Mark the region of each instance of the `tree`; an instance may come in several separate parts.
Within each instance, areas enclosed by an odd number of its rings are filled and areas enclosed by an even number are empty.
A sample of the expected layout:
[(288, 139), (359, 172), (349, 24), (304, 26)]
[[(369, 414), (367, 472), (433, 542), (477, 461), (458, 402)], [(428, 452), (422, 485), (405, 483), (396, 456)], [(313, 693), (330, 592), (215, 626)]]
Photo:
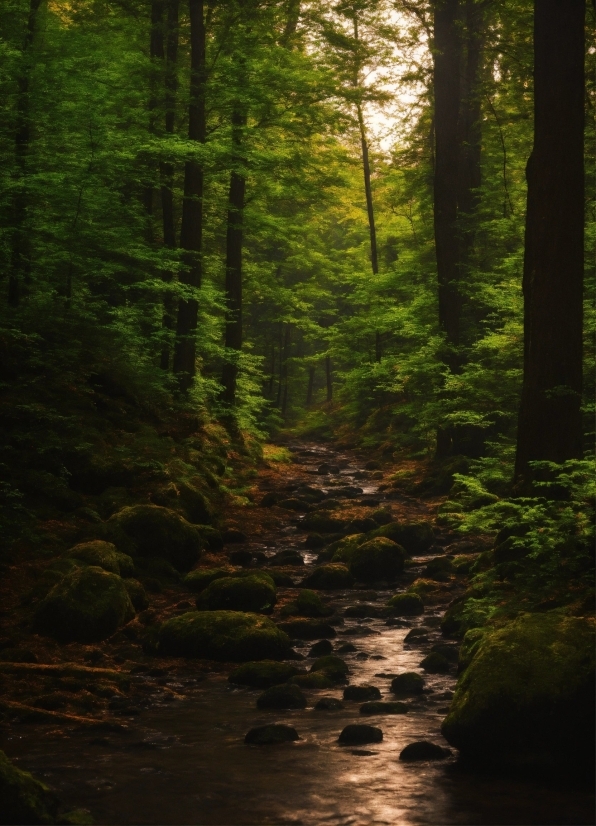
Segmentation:
[(584, 0), (536, 0), (534, 14), (534, 146), (527, 165), (528, 188), (523, 285), (524, 299), (524, 362), (522, 396), (519, 412), (515, 476), (526, 480), (531, 474), (530, 463), (541, 459), (559, 463), (582, 455), (581, 399), (582, 383), (582, 327), (584, 204), (583, 136), (584, 122)]

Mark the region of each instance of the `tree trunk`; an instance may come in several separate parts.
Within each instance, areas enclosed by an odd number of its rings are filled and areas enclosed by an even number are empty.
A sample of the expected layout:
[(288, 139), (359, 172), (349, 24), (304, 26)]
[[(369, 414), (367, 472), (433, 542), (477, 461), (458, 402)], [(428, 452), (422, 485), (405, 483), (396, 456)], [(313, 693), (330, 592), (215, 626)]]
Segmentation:
[(330, 356), (326, 356), (325, 362), (326, 372), (327, 399), (327, 402), (331, 402), (333, 394), (332, 381), (332, 377), (331, 360)]
[(584, 194), (583, 145), (584, 107), (584, 0), (536, 0), (534, 15), (534, 146), (527, 168), (528, 191), (523, 284), (524, 300), (524, 366), (522, 394), (519, 414), (515, 476), (519, 480), (530, 480), (530, 462), (542, 459), (559, 463), (582, 456), (581, 396), (582, 388), (582, 329)]
[(28, 222), (27, 164), (30, 142), (29, 90), (30, 80), (30, 55), (36, 32), (37, 16), (41, 0), (30, 0), (26, 32), (22, 48), (22, 69), (17, 81), (17, 108), (15, 138), (15, 149), (16, 179), (12, 204), (13, 231), (11, 241), (11, 257), (8, 288), (8, 303), (14, 307), (19, 304), (24, 285), (28, 283), (31, 266)]
[[(195, 291), (201, 286), (202, 274), (201, 252), (202, 248), (204, 174), (202, 164), (194, 159), (185, 163), (185, 174), (180, 245), (185, 252), (184, 259), (185, 267), (180, 274), (180, 282)], [(204, 144), (206, 139), (206, 119), (205, 96), (206, 74), (206, 35), (203, 0), (189, 0), (190, 25), (191, 65), (189, 115), (189, 140)], [(177, 375), (181, 389), (185, 392), (191, 386), (196, 370), (196, 332), (198, 316), (198, 300), (193, 294), (179, 300), (176, 328), (176, 341), (174, 357), (174, 371)]]

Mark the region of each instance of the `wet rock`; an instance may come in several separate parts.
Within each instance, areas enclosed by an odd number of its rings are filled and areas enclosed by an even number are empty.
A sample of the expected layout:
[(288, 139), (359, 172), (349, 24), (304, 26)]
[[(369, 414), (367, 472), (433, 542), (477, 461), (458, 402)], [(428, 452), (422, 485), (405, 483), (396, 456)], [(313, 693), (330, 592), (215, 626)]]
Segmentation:
[(358, 498), (363, 493), (363, 489), (360, 487), (347, 485), (349, 486), (336, 487), (333, 491), (333, 496), (339, 496), (343, 498), (354, 499)]
[(307, 701), (305, 696), (296, 684), (287, 684), (275, 685), (269, 688), (261, 695), (257, 698), (257, 707), (260, 709), (301, 709), (306, 707)]
[(377, 687), (370, 685), (350, 685), (344, 689), (343, 695), (343, 699), (356, 702), (363, 702), (377, 700), (381, 700), (381, 693)]
[(158, 650), (160, 654), (166, 655), (209, 659), (232, 662), (242, 662), (271, 659), (282, 660), (290, 649), (290, 638), (270, 620), (259, 614), (224, 611), (195, 611), (167, 620), (158, 631)]
[(322, 639), (331, 639), (336, 637), (337, 633), (333, 627), (327, 623), (314, 619), (296, 619), (279, 623), (278, 627), (292, 638), (306, 641)]
[(314, 673), (303, 674), (299, 674), (291, 678), (289, 682), (304, 689), (327, 689), (335, 687), (335, 682), (328, 677), (324, 672), (312, 672)]
[(424, 643), (428, 641), (428, 635), (431, 629), (424, 626), (419, 626), (421, 627), (412, 628), (405, 637), (404, 642), (411, 645), (416, 644), (420, 644)]
[(313, 618), (324, 617), (330, 617), (333, 613), (333, 609), (322, 601), (320, 596), (315, 592), (309, 589), (302, 589), (295, 602), (297, 611), (300, 615)]
[(311, 673), (321, 672), (335, 683), (343, 683), (347, 682), (347, 676), (350, 670), (344, 660), (334, 655), (328, 655), (318, 658), (311, 667)]
[(372, 582), (380, 580), (394, 580), (403, 570), (406, 553), (403, 548), (388, 538), (378, 537), (361, 544), (354, 552), (350, 565), (350, 572), (358, 580), (364, 582)]
[(341, 532), (345, 529), (346, 521), (328, 516), (318, 512), (306, 514), (300, 526), (309, 531), (315, 532), (319, 534), (327, 534)]
[(245, 663), (232, 671), (228, 678), (229, 682), (235, 685), (247, 686), (252, 688), (267, 689), (273, 686), (285, 683), (292, 677), (299, 673), (299, 669), (287, 663), (268, 660)]
[(95, 566), (75, 569), (58, 583), (41, 602), (35, 614), (34, 626), (39, 633), (48, 634), (63, 642), (77, 641), (82, 642), (96, 642), (111, 636), (117, 629), (134, 617), (135, 612), (123, 580), (118, 576)]
[(282, 724), (273, 724), (269, 725), (261, 726), (252, 729), (246, 734), (244, 742), (251, 745), (271, 745), (294, 741), (300, 739), (297, 732), (293, 727)]
[(431, 653), (436, 653), (442, 656), (450, 663), (457, 663), (459, 659), (459, 647), (456, 645), (444, 643), (437, 643), (431, 647)]
[(309, 504), (303, 500), (298, 498), (289, 498), (287, 499), (282, 499), (277, 503), (279, 507), (288, 510), (301, 513), (308, 513), (311, 509)]
[(344, 616), (348, 618), (379, 618), (386, 615), (383, 607), (365, 604), (358, 604), (356, 605), (349, 606), (345, 609)]
[(299, 551), (292, 549), (288, 549), (279, 552), (269, 558), (269, 564), (281, 566), (304, 566), (304, 559), (302, 555)]
[(9, 760), (4, 752), (0, 750), (0, 824), (55, 824), (58, 812), (58, 800), (46, 785), (37, 780), (29, 773), (18, 768)]
[(319, 502), (325, 499), (326, 494), (321, 490), (312, 486), (304, 484), (301, 484), (296, 490), (296, 495), (304, 498), (310, 502)]
[(276, 587), (270, 578), (265, 579), (262, 575), (254, 574), (240, 577), (226, 577), (217, 579), (211, 582), (199, 595), (196, 602), (198, 611), (216, 610), (233, 611), (243, 611), (259, 613), (270, 613), (276, 601)]
[(227, 544), (243, 543), (247, 541), (248, 537), (244, 532), (236, 528), (232, 527), (229, 527), (222, 532), (222, 538), (224, 543)]
[(385, 537), (390, 539), (403, 547), (408, 555), (414, 555), (425, 553), (433, 543), (434, 537), (431, 522), (399, 523), (393, 522), (384, 525), (378, 528), (369, 535), (372, 537)]
[(380, 462), (376, 460), (369, 460), (364, 466), (366, 470), (378, 470), (382, 467), (381, 466)]
[(424, 680), (421, 675), (415, 672), (406, 672), (399, 675), (392, 680), (391, 687), (392, 693), (405, 696), (422, 694), (424, 687)]
[(360, 637), (377, 635), (381, 633), (369, 627), (360, 625), (361, 626), (353, 626), (345, 630), (340, 632), (342, 635), (349, 636), (353, 636)]
[(314, 644), (309, 651), (308, 654), (309, 657), (316, 657), (325, 656), (331, 654), (333, 650), (333, 647), (329, 640), (324, 639)]
[(498, 630), (487, 630), (467, 668), (459, 679), (449, 713), (441, 729), (447, 740), (459, 749), (463, 758), (513, 767), (535, 767), (538, 771), (558, 766), (558, 770), (585, 776), (594, 771), (594, 618), (567, 616), (556, 610), (549, 612), (523, 615)]
[(437, 652), (432, 652), (424, 658), (420, 665), (424, 670), (430, 673), (448, 673), (450, 666), (449, 661), (441, 654)]
[(344, 706), (342, 702), (336, 698), (332, 697), (323, 697), (314, 706), (315, 710), (321, 710), (330, 711), (343, 710)]
[(444, 557), (436, 557), (427, 564), (423, 571), (423, 576), (428, 579), (433, 579), (439, 581), (448, 581), (451, 575), (455, 574), (455, 568), (452, 561), (448, 558), (443, 556)]
[(317, 469), (317, 473), (321, 475), (335, 475), (339, 474), (340, 470), (338, 466), (332, 464), (326, 463), (322, 463)]
[(315, 550), (324, 547), (326, 543), (326, 541), (321, 534), (317, 533), (312, 533), (307, 536), (304, 542), (304, 548)]
[(362, 705), (360, 709), (360, 713), (366, 715), (389, 714), (405, 714), (409, 711), (407, 704), (396, 701), (394, 702), (367, 702)]
[(294, 581), (290, 575), (285, 572), (275, 568), (270, 567), (267, 572), (271, 577), (277, 587), (294, 587)]
[(364, 533), (352, 532), (349, 535), (337, 540), (329, 545), (325, 552), (327, 554), (331, 554), (330, 558), (335, 563), (340, 563), (349, 564), (357, 547), (365, 541)]
[(261, 507), (271, 507), (277, 504), (277, 503), (281, 496), (277, 492), (271, 491), (264, 495), (259, 503)]
[(354, 584), (354, 578), (350, 571), (345, 565), (332, 563), (317, 567), (313, 572), (302, 581), (303, 587), (325, 590), (339, 590), (349, 588)]
[(380, 743), (383, 739), (383, 734), (381, 729), (369, 725), (359, 724), (350, 724), (344, 728), (339, 736), (338, 741), (341, 745), (345, 745), (349, 746), (356, 745), (362, 745), (370, 743)]
[(240, 566), (245, 567), (249, 566), (253, 560), (253, 553), (245, 549), (239, 549), (230, 552), (229, 557), (231, 564)]
[(349, 641), (338, 646), (337, 651), (339, 653), (353, 653), (357, 651), (357, 648), (351, 643)]
[(124, 585), (134, 608), (138, 612), (145, 610), (149, 607), (149, 599), (143, 585), (136, 579), (129, 578), (124, 580)]
[(204, 543), (198, 529), (173, 510), (155, 505), (136, 505), (124, 508), (110, 518), (107, 523), (109, 531), (114, 534), (114, 543), (119, 546), (119, 536), (126, 536), (132, 544), (131, 550), (140, 556), (155, 556), (165, 558), (180, 571), (188, 571), (197, 560)]
[(424, 613), (424, 605), (420, 595), (413, 593), (395, 594), (387, 603), (387, 607), (394, 616), (415, 616)]
[(402, 761), (424, 761), (444, 759), (450, 755), (451, 751), (436, 744), (426, 741), (418, 741), (407, 745), (401, 752), (399, 758)]
[(197, 568), (186, 575), (183, 580), (185, 585), (192, 591), (196, 593), (202, 592), (209, 584), (217, 579), (228, 577), (234, 572), (234, 569), (229, 567), (221, 567), (217, 568)]

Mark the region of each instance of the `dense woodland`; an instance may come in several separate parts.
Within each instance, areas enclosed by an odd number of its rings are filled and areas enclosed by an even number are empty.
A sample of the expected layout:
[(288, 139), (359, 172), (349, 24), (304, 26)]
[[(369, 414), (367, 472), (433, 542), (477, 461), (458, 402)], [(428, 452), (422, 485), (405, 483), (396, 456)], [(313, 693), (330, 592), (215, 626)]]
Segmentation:
[(441, 497), (437, 523), (463, 537), (496, 536), (508, 551), (476, 562), (465, 617), (498, 624), (525, 611), (563, 611), (577, 617), (593, 616), (594, 260), (596, 235), (594, 101), (593, 4), (570, 0), (71, 0), (3, 0), (0, 18), (0, 262), (5, 277), (0, 295), (0, 507), (3, 571), (17, 568), (21, 560), (51, 559), (78, 541), (109, 538), (101, 526), (120, 509), (145, 500), (161, 507), (186, 494), (202, 512), (192, 522), (217, 522), (226, 502), (250, 506), (250, 486), (265, 442), (293, 436), (366, 451), (394, 469), (390, 484), (414, 497)]

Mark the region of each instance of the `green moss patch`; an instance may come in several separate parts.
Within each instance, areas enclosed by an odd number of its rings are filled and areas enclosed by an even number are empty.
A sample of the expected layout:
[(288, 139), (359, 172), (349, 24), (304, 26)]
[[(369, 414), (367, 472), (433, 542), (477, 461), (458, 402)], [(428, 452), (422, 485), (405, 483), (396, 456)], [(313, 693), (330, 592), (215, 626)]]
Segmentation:
[(246, 611), (260, 613), (270, 613), (276, 601), (276, 589), (270, 577), (265, 578), (260, 576), (249, 575), (238, 577), (224, 577), (213, 580), (199, 595), (197, 599), (197, 607), (199, 611), (214, 610)]
[(392, 540), (385, 537), (378, 537), (364, 543), (355, 549), (350, 565), (350, 571), (355, 578), (363, 582), (373, 582), (381, 580), (393, 580), (402, 573), (406, 555), (404, 549)]

